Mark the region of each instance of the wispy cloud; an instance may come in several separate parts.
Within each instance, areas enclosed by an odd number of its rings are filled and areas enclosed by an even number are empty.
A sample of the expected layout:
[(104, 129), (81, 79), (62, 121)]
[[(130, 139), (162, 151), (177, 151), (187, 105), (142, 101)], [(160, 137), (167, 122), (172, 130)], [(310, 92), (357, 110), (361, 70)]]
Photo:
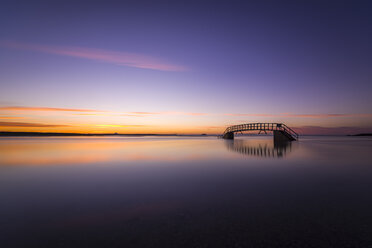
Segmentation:
[[(4, 106), (0, 107), (0, 111), (45, 111), (68, 112), (80, 112), (72, 115), (91, 116), (117, 116), (140, 117), (145, 117), (165, 115), (195, 116), (216, 116), (223, 115), (221, 116), (244, 117), (275, 117), (298, 118), (336, 118), (349, 117), (372, 118), (372, 113), (351, 114), (339, 113), (317, 114), (311, 114), (281, 113), (277, 114), (259, 113), (231, 113), (217, 114), (194, 112), (171, 111), (149, 112), (140, 111), (128, 112), (114, 112), (102, 110), (91, 109), (69, 108), (46, 107), (30, 106)], [(9, 119), (14, 118), (23, 118), (21, 117), (8, 117)]]
[(101, 113), (103, 114), (91, 113), (75, 113), (71, 115), (84, 116), (116, 116), (116, 115)]
[(169, 114), (178, 115), (182, 115), (197, 116), (203, 116), (208, 115), (207, 113), (203, 113), (191, 112), (168, 112)]
[[(140, 111), (134, 112), (126, 112), (124, 113), (107, 111), (103, 110), (90, 109), (70, 108), (45, 107), (32, 106), (0, 106), (0, 111), (39, 111), (62, 112), (75, 112), (71, 115), (88, 116), (118, 116), (141, 117), (146, 117), (158, 115), (178, 115), (199, 116), (208, 115), (207, 113), (187, 112), (166, 111), (160, 112), (144, 112)], [(78, 111), (80, 113), (74, 113)]]
[(138, 117), (143, 117), (155, 115), (159, 115), (161, 113), (155, 112), (130, 112), (126, 113), (120, 114), (120, 116)]
[(0, 116), (0, 119), (25, 119), (25, 117), (11, 116)]
[(372, 128), (358, 127), (332, 127), (312, 126), (303, 126), (299, 127), (293, 127), (294, 130), (300, 134), (311, 135), (342, 135), (351, 134), (366, 133), (370, 133), (372, 132)]
[(181, 115), (196, 116), (200, 116), (207, 115), (206, 113), (202, 113), (186, 112), (178, 112), (166, 111), (164, 112), (129, 112), (121, 114), (121, 116), (141, 117), (144, 117), (156, 115)]
[(98, 61), (114, 64), (131, 67), (164, 71), (184, 71), (188, 69), (186, 67), (165, 62), (161, 59), (149, 56), (133, 53), (114, 51), (100, 49), (96, 49), (79, 47), (67, 47), (55, 46), (32, 44), (16, 42), (4, 41), (0, 41), (0, 45), (4, 47), (34, 51), (65, 56), (74, 57)]
[(128, 125), (112, 124), (99, 124), (94, 126), (99, 127), (105, 128), (108, 127), (113, 127), (126, 128), (130, 127), (128, 128), (139, 127), (143, 127), (147, 125)]
[(68, 125), (61, 125), (45, 124), (37, 123), (19, 122), (0, 122), (0, 127), (68, 127)]
[(342, 117), (372, 117), (372, 114), (299, 114), (283, 113), (282, 116), (289, 117), (295, 117), (312, 118), (325, 118)]
[(240, 116), (255, 117), (268, 117), (277, 116), (273, 114), (252, 114), (236, 113), (227, 113), (223, 115), (232, 116)]
[(152, 115), (161, 114), (158, 112), (130, 112), (130, 114), (145, 115)]
[(254, 114), (246, 114), (232, 113), (228, 113), (224, 115), (231, 116), (238, 116), (257, 117), (279, 117), (298, 118), (326, 118), (345, 117), (372, 117), (372, 114), (294, 114), (290, 113), (270, 114), (262, 114), (258, 113)]
[(89, 109), (80, 109), (62, 108), (44, 107), (35, 107), (17, 106), (6, 106), (4, 107), (0, 107), (0, 110), (13, 111), (55, 111), (74, 112), (106, 112), (104, 111)]

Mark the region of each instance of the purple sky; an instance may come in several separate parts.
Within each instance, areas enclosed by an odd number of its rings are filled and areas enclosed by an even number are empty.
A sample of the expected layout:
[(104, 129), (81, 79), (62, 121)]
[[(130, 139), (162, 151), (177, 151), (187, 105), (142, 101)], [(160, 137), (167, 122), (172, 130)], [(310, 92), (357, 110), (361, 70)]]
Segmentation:
[[(313, 126), (328, 128), (360, 128), (367, 130), (372, 127), (372, 69), (372, 29), (371, 1), (289, 1), (187, 1), (183, 3), (147, 1), (2, 1), (0, 13), (0, 130), (20, 130), (19, 126), (37, 131), (44, 130), (46, 125), (67, 126), (66, 132), (83, 130), (95, 132), (118, 130), (122, 132), (138, 132), (142, 131), (190, 133), (195, 132), (220, 132), (226, 125), (247, 122), (283, 122), (295, 127)], [(41, 110), (36, 108), (78, 109), (99, 111), (89, 115), (83, 112), (77, 116), (76, 111)], [(8, 107), (23, 107), (17, 110)]]

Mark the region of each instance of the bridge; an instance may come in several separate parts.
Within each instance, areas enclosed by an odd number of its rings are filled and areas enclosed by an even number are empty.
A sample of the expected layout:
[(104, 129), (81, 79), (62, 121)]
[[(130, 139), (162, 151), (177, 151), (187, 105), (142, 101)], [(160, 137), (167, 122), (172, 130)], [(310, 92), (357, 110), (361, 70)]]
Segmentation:
[(227, 128), (224, 132), (221, 137), (225, 139), (234, 139), (234, 133), (238, 132), (251, 131), (259, 131), (259, 133), (263, 132), (267, 133), (267, 131), (272, 131), (274, 135), (274, 141), (278, 142), (282, 142), (293, 141), (298, 140), (299, 135), (293, 130), (284, 124), (282, 123), (247, 123), (249, 124), (234, 125)]

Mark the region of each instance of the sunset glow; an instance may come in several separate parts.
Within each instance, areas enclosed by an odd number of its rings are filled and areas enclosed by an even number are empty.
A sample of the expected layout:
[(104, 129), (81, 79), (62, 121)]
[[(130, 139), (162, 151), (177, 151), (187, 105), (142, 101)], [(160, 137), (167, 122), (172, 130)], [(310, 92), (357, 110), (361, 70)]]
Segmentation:
[[(318, 14), (315, 19), (319, 22), (313, 22), (313, 12), (306, 12), (298, 16), (302, 9), (292, 10), (288, 15), (280, 4), (273, 3), (274, 9), (254, 4), (244, 11), (238, 8), (229, 13), (222, 4), (214, 6), (213, 13), (203, 11), (205, 6), (200, 6), (200, 12), (191, 6), (179, 8), (178, 3), (173, 6), (178, 14), (170, 18), (170, 13), (155, 4), (135, 16), (137, 4), (128, 4), (119, 12), (111, 12), (93, 2), (87, 10), (67, 13), (64, 8), (50, 6), (50, 11), (40, 13), (38, 4), (2, 10), (2, 33), (0, 39), (0, 131), (100, 133), (118, 133), (219, 134), (229, 125), (253, 122), (284, 122), (303, 134), (350, 134), (361, 131), (372, 132), (370, 68), (371, 42), (366, 23), (357, 18), (352, 18), (345, 23), (345, 15), (334, 10), (334, 22), (330, 22), (328, 15)], [(99, 22), (95, 16), (96, 10), (101, 12)], [(288, 19), (297, 19), (288, 26)], [(332, 36), (328, 35), (328, 30), (334, 30)], [(167, 16), (172, 20), (164, 22)]]
[[(5, 131), (18, 131), (27, 132), (31, 131), (40, 132), (61, 132), (84, 133), (115, 133), (134, 134), (138, 133), (181, 134), (198, 134), (202, 133), (215, 134), (223, 132), (227, 125), (234, 123), (257, 122), (257, 120), (264, 122), (286, 121), (302, 134), (337, 134), (354, 133), (359, 131), (368, 132), (372, 129), (367, 126), (363, 128), (363, 125), (372, 121), (372, 114), (293, 114), (289, 113), (271, 114), (247, 114), (225, 113), (196, 113), (164, 111), (165, 112), (115, 112), (107, 110), (79, 109), (47, 107), (5, 106), (0, 108), (0, 127)], [(350, 126), (336, 126), (340, 122), (345, 124), (350, 123)], [(361, 127), (354, 124), (357, 119)]]

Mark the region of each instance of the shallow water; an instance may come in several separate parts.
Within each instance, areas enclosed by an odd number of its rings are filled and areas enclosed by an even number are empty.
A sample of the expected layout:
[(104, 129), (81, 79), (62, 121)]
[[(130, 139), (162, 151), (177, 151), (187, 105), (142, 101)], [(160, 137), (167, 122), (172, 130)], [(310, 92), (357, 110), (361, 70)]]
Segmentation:
[(290, 144), (274, 144), (272, 137), (264, 136), (239, 137), (234, 141), (205, 137), (66, 137), (0, 138), (0, 247), (279, 247), (372, 247), (372, 139), (368, 137), (344, 137), (308, 136)]

